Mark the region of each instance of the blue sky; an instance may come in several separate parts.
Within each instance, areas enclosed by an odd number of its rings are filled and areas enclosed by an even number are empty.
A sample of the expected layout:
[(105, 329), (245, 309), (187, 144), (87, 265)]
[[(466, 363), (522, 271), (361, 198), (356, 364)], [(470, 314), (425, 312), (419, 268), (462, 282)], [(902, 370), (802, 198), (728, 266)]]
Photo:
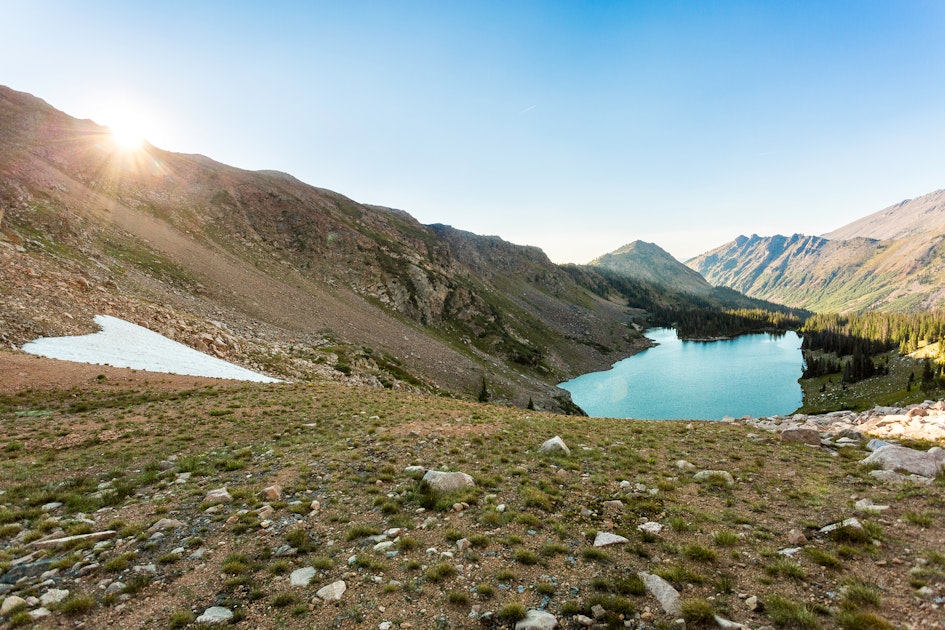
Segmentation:
[(153, 144), (169, 150), (201, 154), (247, 169), (278, 169), (360, 201), (401, 208), (425, 223), (438, 222), (543, 248), (556, 262), (584, 262), (636, 239), (655, 242), (683, 260), (743, 234), (823, 233), (898, 201), (945, 187), (945, 3), (937, 0), (622, 2), (394, 2), (139, 2), (0, 0), (0, 83), (35, 94), (67, 113), (114, 126), (129, 118)]

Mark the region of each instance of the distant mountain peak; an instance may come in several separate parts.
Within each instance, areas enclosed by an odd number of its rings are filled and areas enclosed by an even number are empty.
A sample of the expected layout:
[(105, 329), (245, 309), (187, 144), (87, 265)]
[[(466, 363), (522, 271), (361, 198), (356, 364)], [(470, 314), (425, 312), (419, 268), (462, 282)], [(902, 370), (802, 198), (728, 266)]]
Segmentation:
[(644, 241), (636, 240), (621, 247), (590, 262), (590, 266), (602, 267), (628, 277), (653, 283), (660, 286), (695, 295), (705, 295), (713, 289), (699, 273), (687, 267), (658, 245)]

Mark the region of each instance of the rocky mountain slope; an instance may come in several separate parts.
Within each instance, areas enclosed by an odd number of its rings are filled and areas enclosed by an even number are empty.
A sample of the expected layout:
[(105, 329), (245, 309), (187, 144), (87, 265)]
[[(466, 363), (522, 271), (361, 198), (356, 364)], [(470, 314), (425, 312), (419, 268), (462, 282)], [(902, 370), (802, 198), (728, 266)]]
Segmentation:
[(201, 156), (170, 153), (149, 145), (134, 151), (120, 151), (103, 127), (68, 116), (29, 94), (0, 87), (0, 249), (4, 271), (0, 279), (0, 330), (5, 344), (15, 347), (35, 337), (90, 332), (96, 312), (121, 316), (197, 347), (279, 376), (304, 378), (314, 374), (392, 387), (418, 387), (474, 396), (485, 378), (493, 398), (524, 406), (529, 398), (546, 409), (572, 410), (565, 393), (553, 384), (584, 371), (601, 368), (646, 344), (629, 324), (634, 312), (581, 286), (539, 250), (439, 226), (423, 226), (405, 212), (357, 203), (337, 193), (307, 185), (282, 172), (240, 170)]
[(751, 296), (816, 311), (861, 311), (876, 308), (893, 311), (940, 309), (945, 298), (945, 190), (892, 206), (821, 237), (804, 235), (761, 237), (743, 236), (686, 262), (688, 266), (700, 273), (712, 284), (726, 286)]

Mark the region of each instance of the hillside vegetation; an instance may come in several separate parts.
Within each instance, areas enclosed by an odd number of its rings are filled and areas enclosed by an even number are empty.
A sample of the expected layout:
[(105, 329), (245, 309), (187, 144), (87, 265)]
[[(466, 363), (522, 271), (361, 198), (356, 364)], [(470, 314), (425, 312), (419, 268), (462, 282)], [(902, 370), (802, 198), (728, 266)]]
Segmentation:
[[(28, 575), (14, 591), (17, 597), (50, 596), (52, 614), (34, 625), (46, 628), (184, 628), (214, 605), (230, 612), (236, 628), (358, 628), (511, 627), (528, 609), (543, 608), (569, 628), (595, 617), (606, 627), (671, 628), (679, 617), (700, 628), (716, 615), (755, 627), (814, 628), (938, 627), (945, 574), (941, 543), (944, 483), (885, 484), (857, 462), (868, 454), (859, 444), (828, 448), (789, 443), (752, 425), (714, 422), (650, 422), (576, 418), (373, 388), (352, 388), (333, 383), (264, 385), (217, 382), (96, 366), (71, 366), (72, 381), (48, 386), (56, 367), (50, 360), (0, 353), (0, 363), (20, 376), (16, 386), (2, 385), (0, 420), (4, 428), (0, 466), (0, 584)], [(430, 492), (418, 480), (427, 469), (461, 471), (471, 475), (476, 485), (449, 495)], [(637, 574), (658, 574), (681, 593), (680, 609), (666, 613)], [(4, 615), (4, 627), (27, 626), (38, 603)], [(540, 444), (558, 434), (571, 453), (538, 453)], [(340, 581), (345, 590), (334, 603), (316, 592)], [(595, 547), (600, 532), (622, 535), (626, 543)], [(820, 528), (855, 516), (858, 524), (827, 533)], [(870, 512), (854, 506), (863, 498), (889, 509)]]

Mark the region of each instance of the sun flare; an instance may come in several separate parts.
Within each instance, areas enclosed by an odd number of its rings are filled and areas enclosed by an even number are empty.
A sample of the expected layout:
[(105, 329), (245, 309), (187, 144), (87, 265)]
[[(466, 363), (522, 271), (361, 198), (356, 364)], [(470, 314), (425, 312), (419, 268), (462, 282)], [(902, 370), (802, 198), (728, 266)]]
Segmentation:
[(109, 128), (112, 140), (120, 150), (131, 151), (141, 148), (144, 142), (143, 135), (137, 130), (129, 126), (115, 125), (110, 125)]

